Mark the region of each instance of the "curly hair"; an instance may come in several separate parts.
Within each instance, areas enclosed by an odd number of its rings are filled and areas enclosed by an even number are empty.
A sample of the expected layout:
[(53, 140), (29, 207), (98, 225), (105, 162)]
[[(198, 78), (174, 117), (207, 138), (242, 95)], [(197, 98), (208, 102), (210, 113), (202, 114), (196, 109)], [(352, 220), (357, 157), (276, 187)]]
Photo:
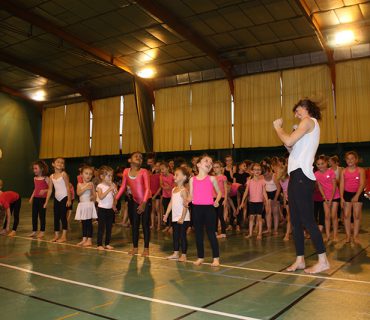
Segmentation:
[(312, 117), (318, 120), (321, 120), (322, 116), (321, 117), (321, 112), (320, 108), (316, 103), (309, 99), (305, 98), (298, 101), (293, 108), (293, 112), (295, 112), (298, 107), (302, 107), (306, 109), (311, 117)]

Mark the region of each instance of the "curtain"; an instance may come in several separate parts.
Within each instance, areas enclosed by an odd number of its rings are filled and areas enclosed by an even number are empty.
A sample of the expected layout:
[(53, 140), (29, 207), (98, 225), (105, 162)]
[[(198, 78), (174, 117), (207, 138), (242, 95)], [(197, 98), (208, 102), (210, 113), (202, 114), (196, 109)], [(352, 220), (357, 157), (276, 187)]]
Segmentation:
[(294, 117), (292, 109), (297, 102), (303, 98), (308, 98), (318, 103), (322, 110), (322, 120), (319, 122), (321, 131), (320, 143), (333, 143), (337, 142), (337, 138), (334, 111), (332, 85), (330, 74), (330, 68), (326, 65), (320, 65), (311, 67), (282, 71), (283, 107), (283, 111), (284, 127), (287, 132), (291, 132), (293, 124), (299, 122)]
[(89, 124), (90, 120), (89, 113), (90, 113), (88, 104), (85, 102), (67, 105), (66, 110), (65, 122), (64, 143), (64, 157), (81, 157), (89, 155), (90, 147), (89, 143), (90, 141), (90, 131)]
[(154, 149), (156, 152), (175, 151), (190, 150), (190, 135), (189, 122), (193, 119), (189, 119), (190, 109), (190, 85), (185, 85), (171, 88), (161, 89), (155, 92), (155, 111), (154, 134)]
[(119, 154), (120, 150), (120, 96), (111, 98), (93, 101), (93, 123), (92, 140), (91, 155), (104, 155)]
[(43, 159), (59, 157), (63, 156), (64, 150), (64, 143), (65, 121), (65, 106), (59, 106), (61, 107), (49, 108), (43, 109), (42, 124), (41, 144), (40, 151), (40, 158)]
[(135, 96), (135, 106), (137, 115), (138, 123), (140, 129), (139, 133), (146, 152), (153, 152), (153, 116), (152, 105), (154, 102), (154, 95), (153, 90), (135, 78), (134, 80)]
[(235, 148), (249, 147), (276, 146), (281, 144), (273, 128), (272, 122), (281, 116), (280, 74), (277, 72), (271, 73), (261, 74), (239, 78), (235, 80), (235, 94), (234, 98), (235, 110), (234, 128), (235, 136)]
[(138, 115), (137, 113), (135, 99), (134, 95), (125, 95), (124, 98), (124, 109), (123, 122), (122, 145), (122, 153), (124, 154), (131, 153), (135, 151), (139, 151), (144, 152), (145, 150), (142, 137), (138, 119)]
[(192, 142), (191, 146), (192, 150), (232, 148), (231, 131), (231, 96), (227, 80), (221, 80), (196, 84), (191, 86), (192, 95), (191, 110), (191, 121), (189, 125), (191, 132)]
[(370, 59), (361, 59), (363, 60), (350, 61), (337, 64), (336, 70), (337, 74), (336, 91), (336, 104), (338, 127), (338, 138), (339, 142), (353, 142), (370, 141), (370, 127), (369, 123), (370, 117), (370, 109), (369, 105), (370, 99)]

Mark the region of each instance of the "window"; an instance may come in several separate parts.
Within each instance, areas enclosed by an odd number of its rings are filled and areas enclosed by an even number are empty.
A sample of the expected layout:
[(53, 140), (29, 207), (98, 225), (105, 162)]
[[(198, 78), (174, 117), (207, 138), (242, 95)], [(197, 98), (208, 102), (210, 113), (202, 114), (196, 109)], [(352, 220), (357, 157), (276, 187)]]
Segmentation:
[(90, 125), (89, 123), (90, 128), (89, 139), (90, 150), (91, 150), (92, 144), (92, 140), (93, 124), (93, 114), (90, 110), (90, 123), (89, 121)]
[(232, 94), (231, 97), (231, 130), (232, 142), (233, 147), (234, 145), (234, 98)]
[(124, 106), (124, 96), (121, 96), (120, 103), (120, 152), (122, 153), (123, 134), (123, 122)]

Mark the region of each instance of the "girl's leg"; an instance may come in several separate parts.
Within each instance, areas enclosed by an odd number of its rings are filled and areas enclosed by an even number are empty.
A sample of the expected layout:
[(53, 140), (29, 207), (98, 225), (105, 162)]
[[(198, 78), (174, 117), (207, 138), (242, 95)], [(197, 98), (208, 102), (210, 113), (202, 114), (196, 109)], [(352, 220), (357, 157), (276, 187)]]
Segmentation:
[(184, 221), (180, 228), (181, 249), (181, 253), (186, 256), (187, 252), (188, 245), (187, 238), (187, 229), (189, 228), (190, 222), (188, 221)]
[(154, 205), (155, 200), (148, 200), (152, 202), (152, 207), (150, 215), (150, 220), (151, 220), (150, 224), (150, 228), (154, 228), (155, 224), (155, 219), (156, 213), (155, 208), (156, 210), (155, 203)]
[(40, 205), (39, 204), (39, 198), (33, 198), (32, 207), (32, 234), (29, 236), (35, 236), (38, 229), (38, 218)]
[(215, 208), (212, 206), (206, 206), (205, 209), (205, 225), (207, 234), (212, 250), (213, 261), (211, 265), (211, 266), (216, 267), (220, 265), (219, 258), (220, 254), (219, 253), (219, 246), (218, 241), (216, 237), (215, 223), (214, 223), (216, 215), (217, 215)]
[(97, 243), (98, 249), (104, 249), (103, 244), (103, 238), (105, 227), (105, 212), (103, 208), (99, 208), (99, 206), (97, 211), (98, 219), (98, 226)]
[(67, 240), (68, 223), (67, 218), (67, 209), (66, 205), (67, 201), (67, 197), (65, 197), (60, 203), (60, 209), (59, 207), (60, 213), (60, 217), (62, 224), (62, 235), (58, 242), (66, 242)]
[(202, 264), (204, 257), (204, 246), (203, 239), (204, 235), (203, 231), (204, 229), (205, 219), (203, 210), (204, 210), (203, 206), (193, 205), (193, 222), (195, 230), (196, 242), (198, 260), (198, 264)]
[(93, 230), (92, 219), (85, 220), (86, 222), (86, 238), (87, 236), (86, 242), (82, 245), (85, 247), (93, 246), (92, 245), (92, 240)]
[(324, 206), (325, 220), (325, 230), (326, 236), (325, 241), (329, 241), (330, 239), (331, 220), (331, 216), (330, 218), (331, 212), (331, 207), (325, 202), (324, 201), (323, 208)]
[(337, 215), (338, 209), (338, 202), (333, 202), (332, 205), (331, 209), (331, 213), (333, 229), (333, 239), (334, 241), (338, 241), (338, 213)]
[(43, 207), (45, 203), (46, 199), (45, 198), (41, 198), (39, 202), (39, 210), (40, 228), (40, 232), (39, 237), (43, 236), (44, 231), (45, 233), (46, 219), (46, 208)]
[(176, 222), (172, 222), (173, 232), (173, 251), (174, 251), (172, 255), (167, 258), (169, 259), (173, 259), (177, 260), (179, 257), (180, 238), (180, 231), (181, 225)]
[(76, 244), (80, 246), (83, 245), (85, 243), (87, 238), (86, 233), (86, 220), (81, 220), (80, 223), (81, 223), (82, 231), (82, 241), (80, 241), (80, 242)]
[(59, 237), (60, 225), (60, 210), (61, 202), (54, 198), (54, 229), (55, 235), (52, 241), (57, 241)]
[(115, 215), (113, 209), (104, 209), (106, 210), (105, 221), (106, 227), (105, 244), (105, 248), (109, 249), (113, 249), (112, 245), (111, 247), (110, 245), (112, 229), (113, 224)]
[(279, 208), (279, 203), (277, 201), (273, 201), (272, 199), (271, 203), (272, 207), (272, 212), (273, 220), (274, 230), (273, 234), (276, 235), (278, 235), (279, 219), (280, 215)]
[(143, 255), (149, 255), (149, 250), (148, 252), (150, 240), (150, 218), (151, 206), (151, 202), (148, 202), (144, 211), (141, 215), (142, 225), (143, 232), (144, 238), (144, 250)]
[(131, 200), (129, 200), (128, 205), (129, 215), (131, 218), (132, 234), (133, 248), (132, 252), (129, 253), (133, 254), (137, 253), (139, 237), (139, 231), (140, 217), (137, 212), (137, 210), (138, 206), (135, 201)]
[(354, 223), (354, 242), (357, 244), (359, 244), (359, 234), (361, 221), (362, 215), (362, 203), (360, 202), (356, 202), (358, 203), (353, 203), (353, 207)]
[(265, 208), (266, 214), (266, 224), (267, 228), (266, 233), (270, 234), (272, 230), (272, 201), (273, 200), (269, 199)]
[(161, 228), (161, 226), (163, 218), (161, 209), (160, 205), (160, 201), (159, 199), (155, 199), (154, 201), (156, 214), (157, 218), (157, 230), (159, 231)]
[(16, 235), (16, 231), (19, 223), (19, 217), (21, 206), (21, 198), (18, 199), (18, 200), (13, 203), (10, 207), (10, 210), (14, 218), (13, 223), (12, 231), (7, 235), (11, 236), (15, 236)]
[(257, 216), (258, 232), (257, 239), (260, 240), (262, 239), (262, 215), (258, 214)]
[(351, 220), (350, 222), (351, 217), (352, 207), (352, 203), (350, 202), (345, 202), (344, 206), (344, 210), (343, 214), (345, 230), (346, 234), (346, 243), (349, 243), (351, 238)]
[(288, 241), (290, 238), (290, 234), (292, 229), (291, 227), (290, 210), (288, 205), (286, 208), (286, 231), (285, 235), (283, 239), (284, 241)]
[(249, 234), (245, 237), (247, 238), (251, 238), (253, 234), (254, 221), (255, 215), (251, 213), (250, 212), (249, 219)]

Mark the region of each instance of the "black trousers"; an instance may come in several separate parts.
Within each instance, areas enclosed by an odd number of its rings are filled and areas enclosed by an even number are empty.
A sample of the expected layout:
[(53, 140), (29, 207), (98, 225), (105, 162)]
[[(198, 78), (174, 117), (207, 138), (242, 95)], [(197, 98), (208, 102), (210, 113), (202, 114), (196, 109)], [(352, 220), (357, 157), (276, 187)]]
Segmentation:
[(183, 224), (179, 224), (176, 222), (172, 222), (173, 232), (173, 245), (174, 251), (179, 251), (181, 244), (181, 252), (186, 255), (188, 246), (187, 239), (187, 230), (190, 225), (190, 221), (184, 221)]
[(60, 221), (62, 224), (62, 230), (68, 230), (67, 213), (67, 209), (66, 205), (68, 198), (66, 197), (59, 201), (56, 199), (54, 199), (54, 231), (56, 232), (60, 231)]
[(222, 234), (226, 234), (226, 224), (224, 218), (224, 206), (221, 204), (224, 202), (224, 198), (221, 198), (219, 202), (219, 204), (220, 204), (218, 208), (216, 208), (217, 215), (216, 216), (216, 232), (218, 229), (218, 225), (220, 221), (221, 224), (221, 232)]
[(206, 230), (206, 232), (211, 245), (213, 258), (219, 258), (219, 248), (218, 243), (215, 232), (216, 232), (215, 225), (216, 215), (216, 211), (213, 205), (193, 205), (193, 222), (195, 230), (197, 251), (198, 258), (204, 258), (204, 227)]
[(103, 241), (104, 231), (105, 233), (105, 241), (104, 243), (106, 246), (110, 244), (111, 238), (112, 227), (114, 218), (114, 213), (113, 209), (107, 209), (98, 207), (97, 216), (98, 214), (98, 230), (97, 243), (98, 247), (103, 245)]
[(134, 200), (128, 200), (128, 212), (132, 228), (132, 237), (133, 247), (138, 249), (140, 221), (141, 222), (143, 231), (144, 239), (144, 248), (149, 248), (150, 236), (150, 221), (151, 205), (152, 207), (151, 200), (147, 202), (144, 212), (140, 214), (136, 213), (139, 206)]
[[(15, 231), (16, 231), (19, 223), (19, 217), (21, 206), (21, 198), (19, 198), (19, 199), (12, 203), (11, 203), (9, 208), (11, 213), (14, 217), (12, 230)], [(3, 229), (6, 229), (7, 223), (7, 216), (4, 221)]]
[(288, 190), (289, 205), (290, 211), (290, 217), (292, 225), (297, 256), (304, 256), (304, 227), (309, 232), (312, 241), (316, 249), (317, 255), (326, 252), (322, 237), (314, 218), (314, 203), (313, 199), (314, 185), (315, 182), (306, 177), (301, 169), (295, 169), (290, 175)]
[[(163, 197), (162, 199), (162, 203), (164, 211), (164, 215), (166, 213), (168, 206), (171, 200), (171, 198), (165, 198)], [(172, 222), (172, 210), (169, 214), (166, 225), (169, 226), (171, 226)]]
[(92, 238), (93, 234), (93, 230), (92, 219), (88, 219), (86, 220), (82, 220), (82, 236), (88, 238)]
[(32, 207), (32, 231), (35, 232), (38, 230), (38, 220), (40, 220), (40, 231), (44, 232), (45, 231), (46, 217), (46, 209), (43, 207), (45, 203), (46, 198), (39, 198), (35, 197), (33, 198)]

